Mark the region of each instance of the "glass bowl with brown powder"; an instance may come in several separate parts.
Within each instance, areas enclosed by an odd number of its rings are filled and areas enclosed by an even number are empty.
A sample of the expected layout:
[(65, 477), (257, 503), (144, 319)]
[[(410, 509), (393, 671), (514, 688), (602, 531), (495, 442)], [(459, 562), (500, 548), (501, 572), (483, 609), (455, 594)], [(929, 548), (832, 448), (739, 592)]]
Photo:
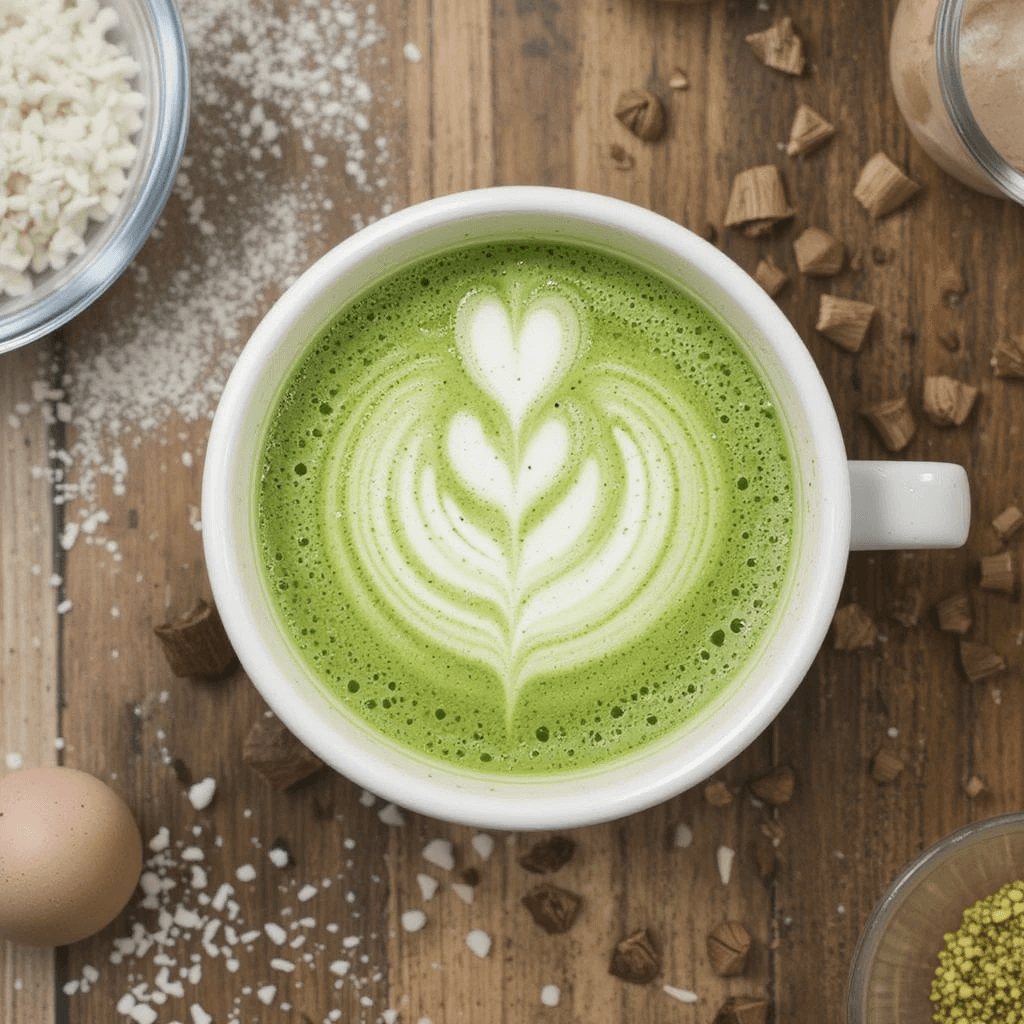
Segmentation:
[(95, 301), (124, 271), (152, 230), (170, 194), (184, 147), (189, 109), (188, 64), (184, 35), (174, 0), (8, 0), (0, 6), (0, 214), (0, 354), (50, 334)]
[[(994, 992), (999, 977), (1011, 988), (1016, 981), (1024, 990), (1024, 979), (1009, 977), (1019, 972), (1011, 949), (1024, 941), (1024, 912), (1015, 915), (1012, 908), (1024, 892), (1011, 884), (1024, 878), (1024, 813), (1015, 813), (971, 824), (955, 832), (922, 853), (900, 873), (869, 918), (855, 952), (849, 984), (847, 1024), (924, 1024), (934, 1021), (973, 1020), (970, 1000), (991, 1001), (980, 982), (988, 975)], [(1023, 995), (1000, 1004), (1006, 1011), (1024, 1000)], [(958, 1003), (965, 1015), (950, 1011)]]

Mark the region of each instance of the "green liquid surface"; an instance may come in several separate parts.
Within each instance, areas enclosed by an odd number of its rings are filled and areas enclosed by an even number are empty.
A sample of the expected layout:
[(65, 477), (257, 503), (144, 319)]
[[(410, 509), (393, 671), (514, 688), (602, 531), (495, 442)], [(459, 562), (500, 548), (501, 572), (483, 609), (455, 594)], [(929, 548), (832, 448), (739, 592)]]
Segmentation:
[(678, 729), (734, 680), (762, 645), (778, 612), (790, 571), (794, 526), (794, 467), (772, 396), (731, 333), (688, 294), (644, 269), (593, 249), (540, 242), (477, 245), (428, 258), (374, 286), (348, 305), (309, 345), (280, 392), (262, 443), (256, 531), (269, 595), (300, 657), (340, 706), (397, 744), (473, 771), (539, 775), (586, 768), (626, 756)]

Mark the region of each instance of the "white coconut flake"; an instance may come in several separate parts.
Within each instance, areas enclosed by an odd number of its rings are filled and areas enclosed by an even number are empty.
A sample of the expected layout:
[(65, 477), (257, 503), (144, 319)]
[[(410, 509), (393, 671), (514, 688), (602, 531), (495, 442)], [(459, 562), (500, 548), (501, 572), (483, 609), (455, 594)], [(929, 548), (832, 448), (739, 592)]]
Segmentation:
[(280, 847), (272, 847), (267, 854), (268, 858), (275, 867), (282, 868), (287, 866), (289, 859), (288, 851)]
[(480, 929), (474, 929), (467, 934), (465, 942), (468, 948), (479, 958), (486, 958), (489, 954), (492, 942), (490, 935), (486, 932)]
[(662, 986), (663, 992), (672, 998), (682, 1003), (691, 1004), (698, 1002), (698, 997), (696, 993), (690, 990), (675, 987), (668, 984)]
[(425, 873), (418, 873), (416, 878), (423, 900), (428, 902), (435, 895), (439, 886), (439, 882), (432, 876)]
[(687, 848), (691, 846), (694, 838), (694, 834), (692, 829), (687, 823), (679, 823), (676, 827), (674, 838), (674, 845), (678, 848)]
[(275, 985), (262, 985), (256, 991), (256, 996), (261, 1003), (266, 1006), (270, 1006), (276, 997), (277, 989)]
[(406, 823), (400, 810), (393, 804), (389, 803), (378, 811), (378, 817), (380, 821), (386, 825), (393, 827), (401, 827)]
[(254, 866), (250, 864), (243, 864), (236, 868), (235, 876), (239, 881), (246, 882), (252, 882), (256, 877), (256, 870)]
[(716, 862), (721, 881), (723, 885), (728, 885), (731, 877), (732, 869), (735, 856), (735, 850), (728, 846), (724, 845), (720, 845), (716, 851)]
[(488, 860), (493, 852), (495, 844), (493, 837), (485, 833), (476, 833), (471, 840), (471, 845), (479, 857), (483, 860)]
[(317, 887), (311, 884), (306, 884), (300, 888), (296, 896), (297, 900), (301, 902), (307, 902), (314, 898), (317, 895), (318, 891)]
[(360, 792), (359, 800), (360, 804), (365, 807), (372, 807), (376, 801), (376, 796), (368, 790), (364, 789)]
[(452, 844), (449, 840), (438, 838), (429, 842), (422, 851), (423, 858), (441, 869), (451, 871), (455, 866)]
[(401, 918), (401, 924), (403, 929), (407, 932), (416, 932), (422, 930), (425, 926), (427, 922), (426, 914), (421, 910), (417, 909), (411, 909), (402, 913)]
[(264, 932), (273, 944), (280, 946), (284, 944), (287, 939), (287, 931), (277, 923), (271, 922), (267, 922), (264, 926)]
[(188, 799), (195, 810), (204, 810), (212, 803), (216, 790), (216, 780), (211, 777), (207, 777), (194, 784), (188, 789)]
[(422, 51), (416, 44), (410, 41), (405, 43), (403, 47), (403, 55), (406, 61), (413, 63), (418, 63), (422, 61)]
[(14, 771), (19, 770), (23, 765), (23, 756), (18, 752), (11, 751), (6, 754), (5, 759), (6, 766), (9, 770)]
[(452, 883), (451, 889), (462, 902), (468, 905), (473, 904), (475, 895), (473, 887), (464, 883)]

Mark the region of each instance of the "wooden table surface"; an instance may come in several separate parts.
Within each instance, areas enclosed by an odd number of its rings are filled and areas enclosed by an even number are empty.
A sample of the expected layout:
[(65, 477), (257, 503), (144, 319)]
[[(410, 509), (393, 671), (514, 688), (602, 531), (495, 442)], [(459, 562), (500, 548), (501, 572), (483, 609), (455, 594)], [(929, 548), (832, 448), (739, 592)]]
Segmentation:
[[(965, 190), (930, 164), (902, 124), (887, 79), (887, 38), (896, 0), (674, 3), (639, 0), (384, 0), (285, 0), (239, 3), (235, 37), (225, 5), (181, 0), (193, 55), (193, 116), (186, 165), (159, 228), (131, 269), (93, 308), (50, 338), (0, 358), (0, 771), (58, 762), (97, 773), (128, 800), (147, 841), (166, 826), (170, 846), (154, 869), (174, 884), (160, 899), (224, 922), (212, 940), (186, 916), (162, 936), (165, 946), (118, 955), (118, 939), (160, 930), (141, 893), (102, 934), (56, 953), (0, 945), (0, 1021), (9, 1024), (130, 1020), (193, 1021), (297, 1021), (421, 1021), (710, 1023), (727, 995), (764, 995), (779, 1021), (842, 1021), (853, 947), (870, 911), (903, 863), (956, 827), (1024, 804), (1021, 606), (1016, 598), (978, 588), (978, 559), (1003, 549), (990, 521), (1010, 503), (1024, 503), (1021, 383), (993, 376), (990, 351), (1024, 324), (1024, 210)], [(208, 593), (198, 529), (202, 455), (217, 391), (244, 339), (290, 277), (361, 223), (418, 200), (467, 188), (513, 182), (575, 187), (630, 199), (707, 235), (748, 271), (768, 254), (792, 277), (778, 301), (808, 345), (833, 396), (851, 458), (890, 458), (860, 411), (881, 400), (908, 395), (919, 429), (899, 458), (951, 460), (966, 465), (973, 487), (973, 527), (962, 551), (851, 555), (842, 602), (856, 601), (879, 625), (870, 649), (838, 652), (830, 640), (779, 719), (719, 776), (737, 796), (722, 808), (694, 790), (626, 821), (572, 831), (578, 854), (553, 880), (585, 897), (583, 916), (566, 936), (544, 934), (519, 902), (535, 879), (515, 861), (538, 837), (500, 834), (486, 861), (471, 843), (475, 831), (408, 814), (389, 826), (355, 785), (329, 772), (282, 794), (241, 762), (242, 740), (265, 706), (240, 672), (216, 684), (173, 679), (152, 630)], [(260, 86), (274, 48), (296, 37), (320, 53), (331, 38), (319, 12), (377, 32), (346, 59), (369, 88), (331, 112)], [(767, 237), (753, 240), (723, 226), (732, 175), (763, 162), (780, 167), (796, 217)], [(1003, 676), (971, 685), (958, 666), (956, 637), (937, 629), (935, 603), (960, 590), (971, 594), (974, 638), (999, 650), (1009, 666)], [(861, 166), (882, 149), (925, 188), (907, 208), (876, 222), (851, 197)], [(859, 354), (845, 352), (814, 331), (819, 296), (826, 291), (873, 302), (879, 313)], [(788, 13), (807, 46), (808, 73), (795, 79), (759, 64), (743, 38)], [(981, 388), (976, 407), (963, 427), (936, 427), (921, 414), (923, 380), (944, 373)], [(665, 100), (669, 130), (654, 144), (632, 137), (611, 115), (621, 89), (646, 85)], [(607, 973), (611, 950), (623, 936), (647, 926), (663, 952), (656, 983), (630, 986)], [(842, 238), (851, 258), (835, 280), (797, 274), (791, 242), (809, 224)], [(706, 933), (725, 918), (744, 922), (756, 942), (745, 973), (725, 980), (710, 971)], [(837, 125), (837, 137), (809, 158), (791, 159), (782, 147), (798, 103), (807, 102)], [(744, 794), (745, 782), (776, 764), (792, 764), (797, 782), (792, 802), (772, 812)], [(452, 841), (459, 866), (480, 873), (471, 905), (449, 887), (456, 877), (421, 858), (433, 838)], [(766, 820), (780, 826), (775, 877), (763, 880), (755, 856)], [(179, 994), (147, 1004), (161, 968), (192, 968)], [(215, 778), (215, 802), (197, 812), (185, 797), (189, 779)], [(879, 749), (895, 752), (906, 768), (883, 785), (869, 771)], [(356, 128), (368, 151), (353, 158), (345, 124), (354, 102), (368, 120)], [(490, 956), (479, 960), (464, 943), (472, 928), (492, 936)], [(715, 862), (720, 845), (737, 851), (731, 879), (724, 885)], [(217, 914), (207, 900), (227, 881), (237, 907)], [(208, 885), (196, 889), (185, 848), (199, 849)], [(258, 54), (251, 73), (225, 59), (250, 44)], [(423, 907), (424, 930), (404, 931), (399, 915)], [(266, 854), (283, 839), (292, 861), (279, 869)], [(692, 1006), (665, 994), (663, 983), (698, 993)], [(438, 878), (439, 892), (425, 902), (416, 875)], [(196, 368), (185, 394), (171, 394), (173, 380)], [(675, 67), (689, 75), (687, 91), (668, 88)], [(558, 1006), (541, 1005), (543, 986), (559, 986)], [(281, 129), (272, 145), (253, 109)], [(963, 787), (973, 775), (987, 788), (972, 800)], [(281, 947), (262, 929), (270, 922), (286, 929)], [(674, 842), (679, 824), (693, 829), (689, 847)], [(260, 937), (225, 942), (226, 926)], [(610, 155), (615, 143), (628, 153), (628, 170)]]

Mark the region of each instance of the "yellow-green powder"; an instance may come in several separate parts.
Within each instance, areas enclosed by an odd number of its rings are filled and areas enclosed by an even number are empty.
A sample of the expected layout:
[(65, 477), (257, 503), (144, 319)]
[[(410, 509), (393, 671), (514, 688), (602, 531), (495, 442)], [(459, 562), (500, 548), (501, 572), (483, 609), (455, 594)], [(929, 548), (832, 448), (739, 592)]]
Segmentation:
[(974, 1024), (978, 1022), (998, 1022), (1008, 1024), (1024, 1024), (1024, 881), (1017, 880), (1008, 884), (965, 910), (960, 928), (944, 935), (945, 948), (938, 954), (939, 963), (932, 984), (930, 997), (935, 1007), (933, 1020), (942, 1024)]

